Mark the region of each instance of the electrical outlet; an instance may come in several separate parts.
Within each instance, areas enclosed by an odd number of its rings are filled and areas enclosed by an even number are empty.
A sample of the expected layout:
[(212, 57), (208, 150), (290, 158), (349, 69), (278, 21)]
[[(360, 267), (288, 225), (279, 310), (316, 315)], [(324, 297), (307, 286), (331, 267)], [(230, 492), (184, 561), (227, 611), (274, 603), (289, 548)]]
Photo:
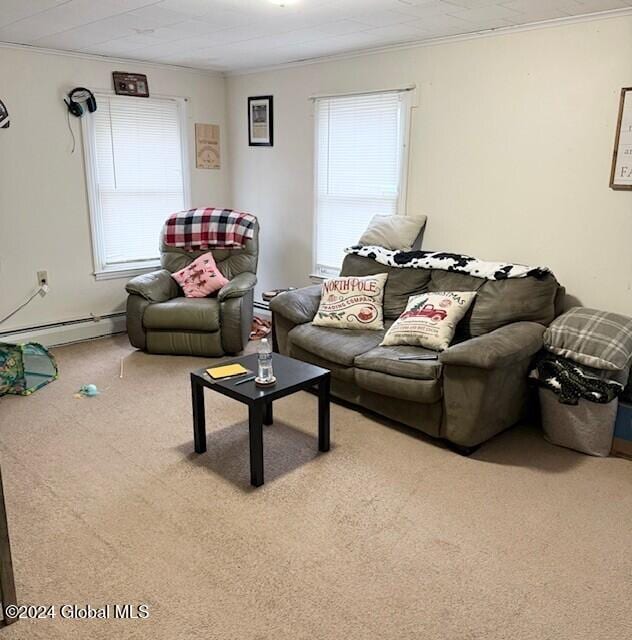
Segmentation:
[(40, 286), (49, 285), (49, 283), (47, 271), (38, 271), (37, 273), (38, 285)]

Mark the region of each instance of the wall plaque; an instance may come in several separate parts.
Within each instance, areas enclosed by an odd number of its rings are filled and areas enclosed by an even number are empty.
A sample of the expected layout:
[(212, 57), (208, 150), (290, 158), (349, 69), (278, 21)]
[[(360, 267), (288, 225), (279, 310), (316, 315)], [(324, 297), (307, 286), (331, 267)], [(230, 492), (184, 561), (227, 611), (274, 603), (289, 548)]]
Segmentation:
[(220, 129), (219, 125), (195, 123), (195, 129), (196, 151), (196, 167), (202, 169), (220, 169)]
[(143, 74), (137, 74), (122, 72), (112, 72), (115, 92), (118, 95), (122, 95), (140, 97), (149, 97), (149, 93), (147, 76)]
[(632, 190), (632, 87), (622, 89), (621, 94), (619, 112), (615, 140), (615, 145), (612, 162), (610, 182), (610, 188), (620, 190)]

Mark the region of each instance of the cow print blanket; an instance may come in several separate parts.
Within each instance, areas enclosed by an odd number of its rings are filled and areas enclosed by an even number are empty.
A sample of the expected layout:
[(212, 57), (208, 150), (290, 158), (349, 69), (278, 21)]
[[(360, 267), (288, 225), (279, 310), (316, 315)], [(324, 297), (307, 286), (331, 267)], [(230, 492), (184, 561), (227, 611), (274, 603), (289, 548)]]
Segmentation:
[(358, 246), (346, 248), (345, 253), (370, 258), (383, 265), (398, 268), (410, 268), (437, 269), (465, 274), (490, 280), (502, 280), (510, 278), (518, 278), (531, 277), (542, 278), (551, 271), (545, 267), (533, 267), (517, 264), (484, 261), (468, 256), (454, 253), (417, 250), (410, 251), (390, 250), (377, 246)]

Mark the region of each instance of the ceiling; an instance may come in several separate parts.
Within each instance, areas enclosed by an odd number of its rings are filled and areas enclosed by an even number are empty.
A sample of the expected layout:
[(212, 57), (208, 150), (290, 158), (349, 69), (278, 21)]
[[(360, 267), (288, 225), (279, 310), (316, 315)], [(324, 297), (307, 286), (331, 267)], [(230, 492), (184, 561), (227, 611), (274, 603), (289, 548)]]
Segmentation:
[(540, 21), (632, 7), (632, 0), (286, 0), (286, 6), (279, 6), (268, 0), (0, 0), (0, 41), (54, 49), (232, 72), (381, 47), (532, 23)]

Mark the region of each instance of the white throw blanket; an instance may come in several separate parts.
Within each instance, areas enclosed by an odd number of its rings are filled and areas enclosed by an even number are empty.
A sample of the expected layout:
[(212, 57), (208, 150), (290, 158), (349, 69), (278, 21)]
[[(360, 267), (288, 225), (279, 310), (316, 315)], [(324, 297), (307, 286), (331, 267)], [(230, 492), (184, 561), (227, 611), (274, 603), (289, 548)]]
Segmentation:
[(519, 264), (483, 261), (469, 256), (446, 252), (435, 252), (419, 250), (408, 251), (390, 250), (377, 246), (354, 246), (346, 249), (345, 253), (370, 258), (383, 265), (398, 268), (438, 269), (453, 272), (457, 272), (490, 280), (502, 280), (510, 278), (522, 278), (530, 276), (539, 278), (551, 272), (547, 267), (532, 267)]

